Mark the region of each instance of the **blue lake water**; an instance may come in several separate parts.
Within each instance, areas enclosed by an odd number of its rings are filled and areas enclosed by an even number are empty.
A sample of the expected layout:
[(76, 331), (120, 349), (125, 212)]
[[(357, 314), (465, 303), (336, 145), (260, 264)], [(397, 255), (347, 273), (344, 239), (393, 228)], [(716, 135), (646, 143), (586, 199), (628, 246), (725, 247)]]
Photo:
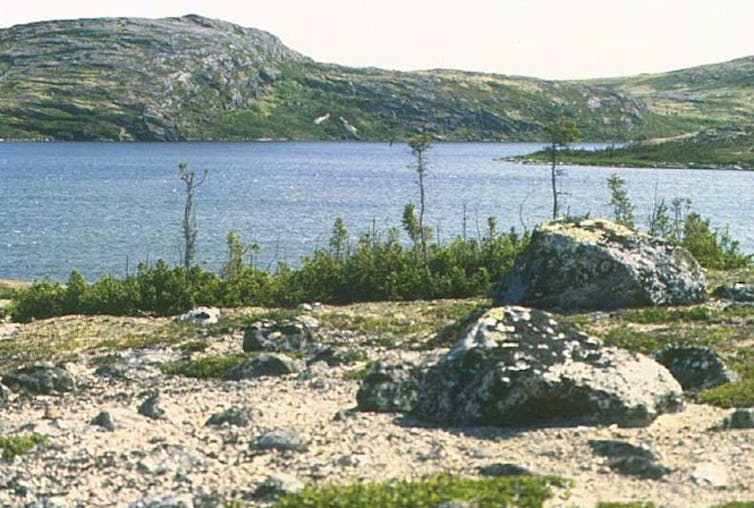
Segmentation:
[[(214, 270), (225, 260), (225, 236), (231, 230), (260, 245), (259, 264), (267, 268), (282, 259), (295, 264), (300, 257), (327, 243), (334, 218), (340, 214), (353, 235), (375, 227), (379, 230), (400, 226), (402, 208), (410, 200), (419, 201), (411, 153), (404, 144), (329, 142), (218, 143), (48, 143), (0, 142), (0, 278), (36, 279), (47, 274), (62, 281), (75, 266), (90, 280), (108, 272), (120, 275), (141, 260), (163, 258), (174, 264), (181, 259), (181, 223), (185, 194), (177, 173), (178, 162), (187, 161), (197, 172), (208, 169), (207, 181), (197, 191), (198, 261)], [(466, 235), (484, 234), (487, 216), (497, 216), (500, 229), (531, 227), (551, 214), (549, 167), (506, 163), (499, 158), (534, 150), (542, 145), (529, 143), (437, 143), (427, 154), (430, 169), (427, 178), (427, 220), (445, 241), (462, 234), (464, 205), (466, 209)], [(563, 209), (575, 214), (609, 215), (609, 196), (605, 180), (615, 171), (624, 178), (639, 224), (645, 223), (655, 198), (690, 197), (693, 208), (719, 226), (727, 224), (746, 252), (754, 250), (754, 172), (566, 167), (561, 182)]]

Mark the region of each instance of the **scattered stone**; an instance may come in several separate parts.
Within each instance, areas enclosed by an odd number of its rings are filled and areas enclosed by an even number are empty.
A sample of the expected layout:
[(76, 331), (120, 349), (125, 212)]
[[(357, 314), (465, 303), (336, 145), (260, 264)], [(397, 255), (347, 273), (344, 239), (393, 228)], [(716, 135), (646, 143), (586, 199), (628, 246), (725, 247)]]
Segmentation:
[(246, 427), (250, 425), (251, 421), (251, 413), (247, 408), (239, 407), (232, 407), (213, 415), (206, 421), (205, 426), (220, 426), (224, 424), (227, 424), (231, 426)]
[(608, 458), (607, 464), (610, 469), (617, 473), (647, 479), (660, 479), (672, 470), (656, 462), (657, 458), (653, 452), (645, 448), (621, 441), (609, 440), (589, 440), (588, 444), (594, 453)]
[(608, 465), (614, 472), (625, 475), (638, 477), (644, 479), (660, 479), (672, 471), (671, 469), (663, 465), (642, 457), (634, 456), (620, 457), (608, 461)]
[(25, 504), (23, 508), (67, 508), (68, 504), (62, 499), (57, 498), (53, 497), (45, 497)]
[(165, 410), (161, 406), (159, 393), (155, 393), (144, 400), (138, 408), (138, 413), (151, 419), (160, 419), (165, 417)]
[(358, 408), (344, 408), (346, 409), (341, 409), (337, 411), (333, 417), (333, 421), (343, 422), (356, 416), (358, 412)]
[(244, 328), (243, 350), (247, 352), (257, 352), (261, 351), (276, 352), (301, 352), (312, 340), (313, 336), (309, 326), (299, 319), (275, 322), (267, 321), (258, 321)]
[(649, 425), (659, 414), (678, 411), (682, 408), (683, 394), (679, 384), (665, 368), (646, 356), (602, 345), (600, 341), (559, 322), (546, 312), (520, 307), (491, 308), (468, 328), (450, 352), (441, 360), (427, 370), (422, 381), (413, 415), (428, 422), (447, 424), (521, 425), (563, 419), (574, 420), (588, 424), (616, 424), (629, 427)]
[(90, 422), (91, 424), (102, 428), (109, 431), (115, 431), (115, 423), (111, 413), (105, 410), (101, 410)]
[(178, 494), (170, 492), (147, 497), (128, 504), (128, 508), (194, 508), (195, 505), (191, 496), (187, 494)]
[(220, 310), (214, 307), (201, 306), (193, 309), (185, 313), (175, 317), (175, 322), (181, 324), (185, 324), (208, 325), (217, 323), (221, 314)]
[(489, 295), (493, 297), (496, 305), (519, 304), (545, 309), (570, 310), (607, 310), (655, 305), (676, 305), (700, 302), (706, 300), (706, 283), (701, 267), (688, 251), (665, 240), (634, 231), (606, 220), (577, 220), (561, 219), (540, 224), (534, 231), (528, 246), (517, 258), (513, 267), (490, 290)]
[(37, 362), (31, 365), (15, 369), (5, 374), (2, 378), (2, 383), (12, 390), (23, 390), (30, 393), (47, 395), (57, 393), (70, 392), (76, 390), (76, 382), (63, 366), (53, 364), (49, 362)]
[(308, 381), (315, 380), (318, 378), (325, 377), (328, 373), (328, 365), (323, 362), (315, 362), (317, 363), (312, 363), (304, 370), (297, 375), (297, 379), (303, 381)]
[(736, 408), (715, 427), (719, 429), (750, 429), (754, 428), (754, 408)]
[(748, 283), (738, 282), (731, 285), (724, 285), (715, 289), (712, 294), (717, 297), (740, 302), (754, 302), (754, 283)]
[(588, 443), (593, 452), (599, 455), (610, 458), (640, 457), (649, 460), (656, 460), (656, 456), (649, 450), (643, 447), (637, 446), (627, 442), (614, 440), (589, 440)]
[(738, 376), (727, 368), (720, 357), (710, 348), (681, 345), (669, 345), (654, 354), (655, 360), (667, 368), (679, 382), (684, 390), (694, 392), (714, 387), (737, 380)]
[(710, 463), (700, 463), (691, 474), (691, 478), (694, 483), (701, 486), (705, 486), (715, 488), (726, 488), (729, 484), (729, 475), (727, 469), (720, 464)]
[(332, 346), (329, 346), (316, 354), (306, 362), (309, 364), (315, 364), (318, 362), (323, 362), (332, 367), (344, 365), (349, 365), (357, 362), (366, 360), (367, 358), (366, 354), (361, 350), (353, 348), (340, 348)]
[(137, 470), (143, 474), (158, 476), (170, 474), (186, 475), (192, 472), (202, 471), (206, 466), (206, 461), (201, 453), (195, 450), (179, 445), (159, 445), (150, 451), (147, 456), (141, 459), (137, 465)]
[(44, 412), (43, 419), (50, 420), (57, 420), (61, 418), (61, 414), (59, 409), (55, 406), (47, 405)]
[(296, 373), (302, 370), (303, 366), (303, 362), (288, 357), (284, 355), (266, 354), (260, 354), (246, 359), (241, 363), (231, 368), (226, 375), (226, 378), (233, 380), (250, 379), (265, 376), (281, 376)]
[(253, 498), (262, 498), (267, 499), (276, 498), (282, 495), (289, 494), (298, 494), (304, 487), (304, 483), (299, 479), (294, 476), (286, 474), (278, 473), (269, 475), (258, 485), (253, 494)]
[(102, 365), (95, 370), (94, 374), (101, 377), (105, 377), (115, 379), (129, 379), (128, 368), (125, 364), (121, 363), (110, 363), (108, 364)]
[(493, 463), (479, 468), (479, 474), (482, 476), (496, 477), (511, 476), (537, 476), (537, 474), (526, 468), (510, 463)]
[(274, 450), (303, 452), (307, 451), (309, 442), (306, 437), (294, 430), (283, 428), (279, 428), (264, 433), (255, 439), (250, 445), (250, 449), (260, 451)]

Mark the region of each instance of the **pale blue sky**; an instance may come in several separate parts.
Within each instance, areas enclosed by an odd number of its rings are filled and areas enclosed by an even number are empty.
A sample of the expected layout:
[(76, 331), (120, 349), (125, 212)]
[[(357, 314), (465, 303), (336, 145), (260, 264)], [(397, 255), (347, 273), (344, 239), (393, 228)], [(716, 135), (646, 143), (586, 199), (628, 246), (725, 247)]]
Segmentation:
[(114, 16), (164, 17), (194, 13), (266, 30), (280, 37), (285, 44), (317, 60), (347, 65), (409, 70), (438, 67), (563, 79), (614, 76), (663, 71), (754, 55), (754, 0), (387, 0), (117, 0), (0, 0), (0, 27), (49, 19)]

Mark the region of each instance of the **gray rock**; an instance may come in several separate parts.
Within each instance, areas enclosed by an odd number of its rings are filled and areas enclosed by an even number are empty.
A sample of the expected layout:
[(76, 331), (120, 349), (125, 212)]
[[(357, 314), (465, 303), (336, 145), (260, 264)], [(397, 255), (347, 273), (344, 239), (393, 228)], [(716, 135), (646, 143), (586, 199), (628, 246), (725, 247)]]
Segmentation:
[(94, 374), (101, 377), (105, 377), (115, 379), (129, 379), (128, 368), (125, 364), (121, 363), (111, 363), (102, 365), (95, 370)]
[(10, 398), (10, 389), (5, 386), (6, 385), (0, 384), (0, 406), (1, 406), (8, 402)]
[(138, 462), (137, 467), (138, 471), (145, 475), (159, 476), (166, 475), (173, 475), (177, 474), (184, 475), (206, 469), (206, 461), (203, 454), (193, 449), (178, 445), (161, 445), (154, 448), (143, 458)]
[(304, 487), (304, 483), (299, 479), (294, 476), (285, 474), (273, 474), (267, 476), (257, 487), (254, 492), (253, 497), (258, 498), (264, 498), (268, 499), (278, 497), (282, 495), (299, 493)]
[(738, 282), (731, 285), (724, 285), (717, 288), (713, 291), (713, 295), (717, 297), (740, 302), (754, 302), (754, 283), (748, 283)]
[(53, 497), (45, 497), (25, 504), (23, 508), (66, 508), (69, 506), (64, 499), (57, 499)]
[(101, 410), (90, 422), (91, 424), (105, 429), (109, 431), (114, 431), (115, 427), (115, 423), (111, 413), (105, 410)]
[(231, 368), (226, 375), (226, 379), (237, 380), (254, 378), (266, 376), (281, 376), (296, 373), (302, 370), (303, 366), (303, 362), (288, 357), (284, 355), (264, 354), (260, 354), (246, 359), (241, 363)]
[(611, 459), (608, 463), (609, 468), (617, 473), (630, 476), (633, 476), (644, 479), (660, 479), (672, 471), (671, 469), (663, 465), (642, 457), (632, 456)]
[(426, 368), (421, 362), (413, 361), (378, 361), (371, 368), (359, 387), (357, 394), (357, 407), (360, 411), (383, 412), (408, 412), (413, 408), (418, 398), (420, 384)]
[(311, 359), (306, 362), (309, 364), (314, 364), (318, 362), (323, 362), (332, 367), (335, 366), (347, 365), (366, 360), (366, 355), (362, 350), (351, 348), (341, 348), (329, 346), (314, 355)]
[(754, 408), (736, 408), (718, 424), (717, 428), (724, 429), (750, 429), (754, 428)]
[(247, 408), (239, 407), (232, 407), (213, 415), (206, 421), (205, 426), (220, 426), (224, 424), (240, 427), (246, 427), (250, 425), (251, 421), (251, 413)]
[(651, 450), (622, 441), (608, 440), (590, 440), (588, 443), (594, 453), (608, 458), (607, 464), (610, 469), (617, 473), (645, 479), (660, 479), (672, 470), (656, 462), (657, 458)]
[(257, 352), (261, 351), (276, 352), (301, 352), (312, 340), (313, 336), (309, 326), (301, 320), (287, 320), (278, 322), (264, 321), (258, 321), (244, 328), (243, 350), (247, 352)]
[(700, 347), (680, 345), (670, 345), (653, 354), (656, 361), (665, 366), (679, 382), (685, 391), (699, 391), (737, 380), (738, 376), (727, 368), (720, 357), (712, 350), (706, 347)]
[(76, 382), (72, 375), (67, 372), (64, 367), (47, 362), (37, 362), (31, 365), (15, 369), (5, 374), (2, 378), (2, 383), (12, 390), (22, 390), (34, 394), (43, 394), (45, 395), (57, 393), (70, 392), (76, 390)]
[(308, 450), (309, 441), (305, 436), (296, 431), (291, 429), (279, 428), (264, 433), (256, 438), (250, 445), (250, 449), (258, 451), (266, 451), (271, 450), (304, 452)]
[(160, 397), (158, 393), (155, 393), (144, 400), (138, 408), (138, 413), (151, 419), (162, 419), (165, 415), (165, 411), (160, 404)]
[(656, 460), (655, 454), (646, 448), (634, 445), (628, 442), (612, 440), (589, 440), (588, 443), (593, 452), (601, 456), (612, 458), (637, 457), (643, 458), (649, 460)]
[(489, 310), (467, 329), (453, 348), (441, 361), (429, 368), (423, 378), (413, 415), (426, 421), (444, 424), (522, 425), (559, 419), (567, 419), (589, 424), (618, 424), (622, 426), (646, 426), (660, 414), (682, 409), (683, 394), (680, 385), (665, 368), (646, 356), (602, 345), (600, 341), (565, 325), (558, 324), (547, 312), (519, 307), (500, 307)]
[(208, 325), (217, 323), (221, 314), (220, 310), (214, 307), (201, 306), (195, 308), (175, 317), (175, 322), (181, 324), (187, 324)]
[(528, 469), (511, 463), (493, 463), (479, 468), (479, 474), (482, 476), (496, 477), (519, 476), (536, 476), (536, 473), (534, 473)]
[(493, 297), (496, 305), (509, 304), (521, 304), (539, 308), (564, 310), (609, 310), (619, 308), (693, 303), (706, 300), (706, 283), (701, 267), (689, 252), (662, 239), (639, 233), (605, 220), (583, 220), (573, 221), (564, 219), (540, 224), (535, 230), (528, 246), (517, 258), (513, 267), (490, 290), (489, 295)]

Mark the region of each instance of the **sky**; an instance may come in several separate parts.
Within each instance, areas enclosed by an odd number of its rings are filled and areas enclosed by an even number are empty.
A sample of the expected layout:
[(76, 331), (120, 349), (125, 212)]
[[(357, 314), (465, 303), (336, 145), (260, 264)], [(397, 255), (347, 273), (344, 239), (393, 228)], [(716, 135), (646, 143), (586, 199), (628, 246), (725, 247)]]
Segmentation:
[(198, 14), (268, 31), (281, 38), (286, 45), (318, 61), (353, 66), (405, 70), (447, 68), (554, 79), (571, 79), (622, 76), (664, 71), (729, 60), (754, 54), (754, 0), (369, 0), (0, 0), (0, 27), (43, 20), (97, 17), (161, 17)]

